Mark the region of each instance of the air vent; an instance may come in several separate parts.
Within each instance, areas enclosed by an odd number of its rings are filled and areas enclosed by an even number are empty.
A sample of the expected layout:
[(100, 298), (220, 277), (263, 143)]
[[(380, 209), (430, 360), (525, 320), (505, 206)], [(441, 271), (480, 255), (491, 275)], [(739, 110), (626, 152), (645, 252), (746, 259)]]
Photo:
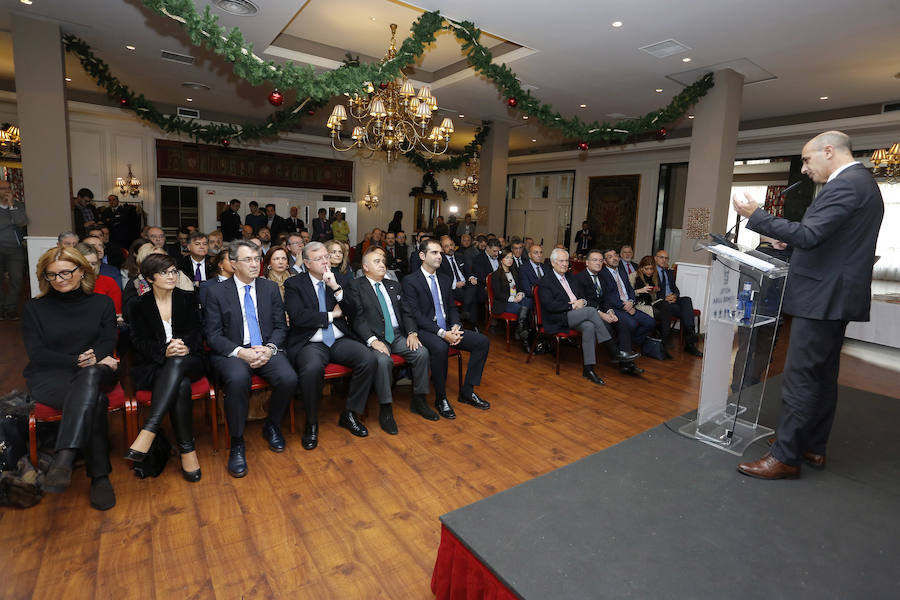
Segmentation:
[(193, 65), (195, 59), (191, 56), (163, 50), (161, 52), (161, 59), (182, 64), (189, 65)]
[(885, 113), (889, 112), (900, 111), (900, 102), (893, 102), (895, 103), (884, 104), (883, 107), (882, 112)]
[(639, 49), (655, 57), (660, 59), (683, 53), (692, 49), (674, 39), (668, 39), (660, 42), (641, 47)]
[(177, 107), (177, 114), (179, 117), (199, 119), (200, 115), (199, 110), (190, 108), (182, 107)]

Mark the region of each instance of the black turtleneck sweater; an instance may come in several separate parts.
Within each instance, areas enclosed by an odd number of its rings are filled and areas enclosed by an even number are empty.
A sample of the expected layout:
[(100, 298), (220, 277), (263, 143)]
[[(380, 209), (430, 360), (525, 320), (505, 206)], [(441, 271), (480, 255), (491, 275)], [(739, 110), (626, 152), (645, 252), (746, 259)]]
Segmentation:
[(53, 371), (69, 371), (77, 369), (77, 356), (92, 348), (98, 361), (114, 354), (117, 338), (115, 309), (112, 300), (107, 296), (99, 294), (86, 294), (80, 288), (70, 292), (61, 293), (51, 288), (50, 292), (42, 297), (31, 299), (25, 304), (22, 322), (23, 341), (30, 360), (24, 371), (26, 379)]

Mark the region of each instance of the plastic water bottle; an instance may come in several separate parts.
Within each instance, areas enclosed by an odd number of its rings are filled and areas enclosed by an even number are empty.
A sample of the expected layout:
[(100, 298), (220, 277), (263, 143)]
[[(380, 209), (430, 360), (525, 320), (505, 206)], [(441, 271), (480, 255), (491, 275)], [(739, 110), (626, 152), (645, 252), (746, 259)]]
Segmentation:
[(752, 298), (752, 282), (745, 280), (742, 290), (739, 295), (739, 308), (743, 312), (741, 322), (745, 324), (749, 324), (752, 318), (752, 307), (753, 303)]

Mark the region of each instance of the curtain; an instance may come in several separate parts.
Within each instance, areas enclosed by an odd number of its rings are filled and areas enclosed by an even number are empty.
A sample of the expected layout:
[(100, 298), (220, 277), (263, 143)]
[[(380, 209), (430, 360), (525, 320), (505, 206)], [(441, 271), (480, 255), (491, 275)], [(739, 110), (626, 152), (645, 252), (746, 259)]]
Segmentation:
[(437, 600), (515, 600), (519, 597), (511, 591), (484, 565), (442, 524), (441, 539), (432, 579), (431, 588)]

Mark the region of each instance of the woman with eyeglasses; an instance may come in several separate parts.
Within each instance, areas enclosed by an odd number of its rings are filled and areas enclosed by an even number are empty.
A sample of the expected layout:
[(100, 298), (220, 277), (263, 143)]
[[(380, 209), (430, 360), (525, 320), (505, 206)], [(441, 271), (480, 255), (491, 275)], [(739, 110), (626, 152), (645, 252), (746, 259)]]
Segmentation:
[(141, 261), (141, 274), (151, 287), (150, 291), (137, 298), (130, 308), (129, 317), (134, 358), (131, 373), (136, 389), (153, 391), (150, 412), (138, 436), (125, 455), (126, 459), (138, 462), (143, 460), (160, 428), (163, 417), (169, 414), (181, 457), (183, 478), (190, 482), (200, 481), (201, 472), (194, 445), (192, 430), (192, 414), (191, 383), (205, 376), (204, 364), (201, 356), (202, 338), (198, 303), (193, 292), (185, 291), (176, 287), (179, 271), (173, 258), (166, 254), (151, 254)]
[(34, 401), (61, 410), (62, 416), (56, 442), (56, 453), (45, 475), (44, 490), (61, 494), (70, 484), (74, 459), (78, 450), (83, 451), (87, 474), (91, 478), (90, 503), (97, 510), (107, 510), (116, 504), (115, 494), (108, 476), (110, 470), (107, 419), (108, 399), (104, 394), (116, 384), (118, 360), (113, 356), (117, 337), (115, 308), (110, 297), (93, 293), (97, 276), (84, 256), (73, 248), (51, 248), (38, 259), (36, 273), (40, 288), (39, 295), (25, 304), (22, 333), (29, 362), (23, 373)]
[[(126, 322), (130, 313), (130, 307), (133, 301), (138, 297), (151, 290), (151, 285), (143, 276), (140, 270), (143, 260), (152, 254), (168, 254), (163, 248), (156, 247), (152, 244), (146, 243), (139, 248), (135, 255), (135, 264), (137, 272), (127, 283), (123, 291), (123, 305)], [(183, 273), (179, 271), (176, 286), (185, 291), (194, 291), (193, 282)]]
[(284, 299), (284, 282), (295, 273), (289, 269), (289, 263), (287, 251), (283, 246), (273, 246), (266, 254), (264, 258), (262, 272), (264, 277), (278, 284), (282, 299)]

